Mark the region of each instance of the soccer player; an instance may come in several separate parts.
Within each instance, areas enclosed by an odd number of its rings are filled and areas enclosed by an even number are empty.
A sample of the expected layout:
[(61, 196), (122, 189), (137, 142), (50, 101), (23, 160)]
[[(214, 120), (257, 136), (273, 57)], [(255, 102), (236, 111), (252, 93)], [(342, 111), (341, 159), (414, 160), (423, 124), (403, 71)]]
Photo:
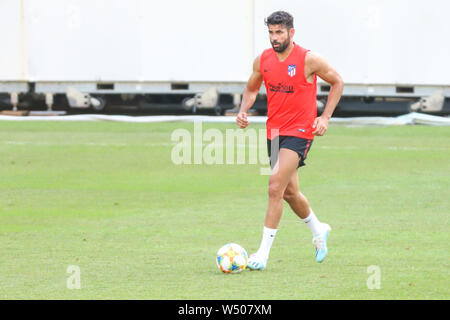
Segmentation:
[[(247, 113), (254, 103), (263, 80), (267, 91), (268, 120), (266, 124), (268, 151), (272, 169), (268, 189), (269, 202), (266, 214), (261, 243), (257, 252), (251, 255), (248, 261), (248, 268), (255, 270), (262, 270), (266, 268), (269, 254), (283, 210), (283, 198), (292, 209), (305, 223), (312, 232), (315, 249), (315, 260), (322, 263), (327, 254), (327, 239), (331, 229), (329, 225), (321, 222), (310, 207), (307, 199), (299, 190), (297, 169), (303, 165), (315, 136), (323, 136), (327, 130), (329, 120), (341, 97), (344, 85), (341, 77), (335, 69), (329, 65), (324, 58), (300, 46), (293, 41), (295, 30), (293, 26), (293, 17), (287, 12), (277, 11), (265, 19), (272, 47), (264, 51), (254, 60), (252, 73), (245, 88), (239, 112), (236, 119), (237, 125), (241, 128), (246, 128), (249, 124)], [(317, 75), (331, 85), (326, 105), (321, 116), (317, 118), (316, 91)]]

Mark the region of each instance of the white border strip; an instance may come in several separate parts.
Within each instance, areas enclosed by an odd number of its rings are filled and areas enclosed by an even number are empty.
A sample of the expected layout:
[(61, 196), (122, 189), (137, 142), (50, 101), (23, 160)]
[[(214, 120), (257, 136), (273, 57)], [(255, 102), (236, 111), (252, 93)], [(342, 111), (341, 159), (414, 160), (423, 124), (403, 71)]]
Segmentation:
[[(90, 114), (84, 114), (82, 115), (54, 116), (14, 116), (0, 115), (0, 120), (9, 121), (109, 121), (122, 122), (145, 123), (168, 122), (196, 122), (194, 121), (217, 123), (235, 123), (235, 116), (199, 116), (195, 115), (181, 116), (136, 116), (114, 115)], [(395, 117), (363, 117), (341, 118), (331, 118), (330, 123), (354, 126), (367, 125), (413, 125), (413, 124), (450, 126), (450, 118), (418, 113), (411, 113)], [(250, 123), (266, 123), (268, 117), (262, 116), (249, 116)]]

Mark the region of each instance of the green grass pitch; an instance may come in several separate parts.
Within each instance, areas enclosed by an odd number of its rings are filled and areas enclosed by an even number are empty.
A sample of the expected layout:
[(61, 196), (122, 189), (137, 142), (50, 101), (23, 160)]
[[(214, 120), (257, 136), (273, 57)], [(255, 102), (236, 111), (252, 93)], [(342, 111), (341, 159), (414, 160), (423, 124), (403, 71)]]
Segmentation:
[[(416, 126), (390, 127), (346, 127), (331, 125), (326, 135), (316, 139), (308, 156), (307, 166), (299, 170), (300, 186), (319, 218), (333, 227), (328, 243), (329, 255), (321, 265), (315, 262), (310, 232), (286, 204), (267, 268), (264, 272), (248, 271), (231, 275), (222, 274), (215, 265), (215, 254), (224, 243), (237, 242), (251, 253), (259, 246), (267, 202), (267, 176), (259, 175), (261, 165), (174, 165), (171, 160), (171, 134), (177, 127), (193, 131), (193, 123), (169, 123), (143, 124), (104, 122), (24, 122), (2, 121), (0, 128), (0, 299), (450, 299), (449, 254), (450, 127)], [(67, 267), (79, 266), (81, 289), (67, 289)], [(380, 289), (368, 289), (368, 266), (378, 266), (380, 271)], [(203, 124), (203, 128), (235, 129), (235, 124)], [(263, 125), (252, 124), (249, 128), (262, 129)]]

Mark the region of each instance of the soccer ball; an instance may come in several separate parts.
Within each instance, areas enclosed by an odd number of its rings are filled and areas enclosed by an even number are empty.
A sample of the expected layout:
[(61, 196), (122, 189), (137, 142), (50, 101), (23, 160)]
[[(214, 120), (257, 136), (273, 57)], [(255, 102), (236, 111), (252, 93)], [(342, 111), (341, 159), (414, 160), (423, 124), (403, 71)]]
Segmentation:
[(247, 265), (247, 261), (248, 257), (247, 253), (244, 248), (237, 244), (233, 243), (228, 243), (220, 248), (217, 254), (216, 262), (218, 267), (222, 272), (227, 273), (238, 273), (245, 269)]

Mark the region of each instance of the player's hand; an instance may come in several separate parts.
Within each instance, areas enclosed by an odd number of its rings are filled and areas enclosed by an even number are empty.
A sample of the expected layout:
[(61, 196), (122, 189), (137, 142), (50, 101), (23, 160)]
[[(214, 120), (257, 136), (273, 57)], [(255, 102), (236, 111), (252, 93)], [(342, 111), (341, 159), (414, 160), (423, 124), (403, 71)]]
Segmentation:
[(313, 127), (315, 129), (312, 133), (317, 136), (323, 136), (327, 130), (328, 124), (328, 119), (323, 117), (317, 117), (314, 122)]
[(236, 122), (239, 127), (243, 129), (244, 128), (245, 128), (249, 125), (249, 121), (247, 119), (247, 113), (245, 112), (239, 112), (236, 119)]

